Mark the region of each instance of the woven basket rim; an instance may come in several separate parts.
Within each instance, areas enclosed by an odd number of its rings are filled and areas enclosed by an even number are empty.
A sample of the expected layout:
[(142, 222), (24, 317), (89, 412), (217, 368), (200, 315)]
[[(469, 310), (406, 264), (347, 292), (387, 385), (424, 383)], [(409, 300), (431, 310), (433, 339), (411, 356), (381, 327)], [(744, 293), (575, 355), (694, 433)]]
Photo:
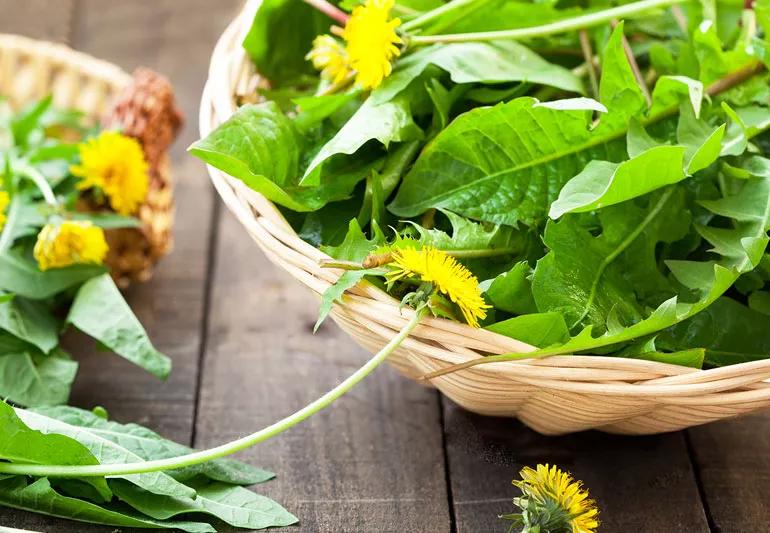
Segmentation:
[[(439, 378), (432, 383), (445, 392), (442, 385), (448, 383), (473, 399), (471, 410), (495, 415), (494, 407), (483, 403), (480, 396), (493, 390), (504, 390), (506, 378), (539, 390), (552, 390), (560, 393), (618, 398), (659, 400), (676, 406), (693, 406), (710, 412), (701, 418), (717, 419), (742, 413), (716, 414), (721, 405), (751, 405), (740, 412), (748, 412), (770, 404), (770, 358), (703, 370), (647, 360), (591, 355), (564, 355), (480, 365)], [(213, 183), (223, 200), (268, 257), (319, 295), (338, 278), (341, 272), (320, 268), (319, 261), (330, 257), (301, 239), (271, 202), (239, 180), (210, 166), (208, 170)], [(523, 352), (534, 348), (511, 338), (445, 319), (429, 317), (422, 322), (404, 344), (405, 357), (396, 365), (412, 377), (455, 363), (476, 359), (483, 353)], [(237, 109), (234, 95), (247, 93), (256, 84), (249, 79), (257, 76), (241, 44), (261, 0), (249, 0), (219, 39), (214, 50), (200, 108), (200, 133), (203, 138)], [(355, 329), (366, 329), (366, 335), (386, 340), (412, 316), (413, 311), (406, 309), (399, 313), (397, 300), (372, 284), (364, 282), (347, 293), (343, 304), (335, 304), (332, 313), (333, 318), (360, 343), (372, 349), (385, 343), (357, 335)], [(613, 428), (611, 419), (606, 427), (596, 423), (583, 426), (628, 433), (653, 433), (670, 429), (647, 428), (637, 421)], [(574, 431), (530, 422), (525, 422), (546, 434)], [(676, 428), (704, 423), (695, 419), (670, 426)]]
[(25, 36), (11, 33), (0, 33), (0, 48), (10, 50), (17, 50), (26, 55), (30, 56), (45, 57), (50, 64), (71, 65), (77, 65), (79, 71), (90, 77), (101, 79), (118, 88), (130, 83), (131, 75), (115, 64), (74, 49), (65, 44)]

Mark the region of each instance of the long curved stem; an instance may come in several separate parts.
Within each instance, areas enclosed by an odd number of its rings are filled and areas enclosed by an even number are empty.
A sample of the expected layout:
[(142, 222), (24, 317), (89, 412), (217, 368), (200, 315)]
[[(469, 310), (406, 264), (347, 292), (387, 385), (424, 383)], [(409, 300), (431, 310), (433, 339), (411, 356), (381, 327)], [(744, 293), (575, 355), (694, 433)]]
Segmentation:
[(0, 474), (6, 474), (57, 477), (86, 477), (126, 475), (183, 468), (227, 456), (268, 439), (285, 431), (331, 404), (366, 377), (383, 362), (408, 336), (427, 312), (427, 307), (423, 306), (417, 310), (412, 318), (387, 345), (355, 372), (334, 388), (316, 400), (289, 416), (252, 434), (219, 446), (177, 457), (165, 459), (130, 463), (75, 466), (69, 465), (36, 465), (0, 463)]
[(15, 171), (31, 180), (42, 194), (44, 199), (49, 206), (56, 207), (58, 204), (56, 197), (46, 178), (36, 169), (32, 166), (26, 163), (19, 163), (14, 169)]
[(418, 46), (439, 43), (464, 42), (474, 42), (496, 40), (516, 40), (553, 35), (600, 25), (611, 21), (628, 17), (654, 9), (682, 3), (687, 0), (644, 0), (612, 8), (537, 26), (508, 30), (438, 35), (417, 35), (409, 37), (409, 44)]
[(403, 24), (400, 28), (404, 31), (411, 31), (421, 27), (430, 22), (448, 13), (462, 8), (468, 5), (480, 1), (478, 0), (453, 0), (437, 8), (431, 10)]

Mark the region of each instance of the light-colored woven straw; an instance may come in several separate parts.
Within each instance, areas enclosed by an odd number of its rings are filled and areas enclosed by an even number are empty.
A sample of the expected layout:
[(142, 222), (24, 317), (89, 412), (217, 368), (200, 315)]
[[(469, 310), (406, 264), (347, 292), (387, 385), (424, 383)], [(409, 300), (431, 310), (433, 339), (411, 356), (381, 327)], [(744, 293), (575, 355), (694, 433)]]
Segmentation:
[[(133, 280), (147, 280), (155, 263), (170, 250), (172, 242), (173, 202), (171, 170), (166, 149), (176, 134), (181, 118), (174, 106), (170, 86), (166, 80), (146, 69), (139, 69), (133, 77), (115, 65), (73, 50), (65, 46), (15, 35), (0, 34), (0, 95), (16, 109), (51, 94), (55, 107), (81, 110), (93, 124), (100, 122), (121, 128), (143, 144), (150, 166), (150, 187), (145, 201), (137, 214), (142, 227), (107, 230), (106, 235), (110, 248), (106, 261), (114, 278), (123, 288)], [(79, 207), (88, 210), (96, 209), (84, 200)], [(156, 120), (148, 122), (147, 115)], [(147, 109), (152, 103), (156, 109)]]
[[(517, 417), (533, 429), (546, 434), (563, 434), (592, 428), (613, 433), (648, 434), (671, 431), (759, 410), (770, 404), (770, 360), (746, 363), (718, 369), (700, 370), (649, 361), (595, 356), (561, 356), (542, 359), (480, 365), (434, 379), (431, 384), (464, 408), (485, 415)], [(298, 237), (273, 204), (238, 180), (210, 167), (211, 179), (222, 198), (266, 256), (320, 296), (342, 273), (318, 266), (328, 256)], [(528, 351), (534, 349), (520, 341), (444, 319), (426, 318), (389, 361), (405, 375), (415, 378), (453, 363), (459, 363), (491, 354)], [(250, 100), (261, 81), (241, 45), (260, 2), (251, 0), (225, 31), (214, 50), (200, 111), (201, 135), (206, 135), (235, 112), (238, 102)], [(399, 310), (399, 302), (371, 284), (362, 283), (347, 294), (343, 304), (334, 306), (332, 318), (361, 345), (372, 352), (381, 349), (412, 316), (411, 309)]]

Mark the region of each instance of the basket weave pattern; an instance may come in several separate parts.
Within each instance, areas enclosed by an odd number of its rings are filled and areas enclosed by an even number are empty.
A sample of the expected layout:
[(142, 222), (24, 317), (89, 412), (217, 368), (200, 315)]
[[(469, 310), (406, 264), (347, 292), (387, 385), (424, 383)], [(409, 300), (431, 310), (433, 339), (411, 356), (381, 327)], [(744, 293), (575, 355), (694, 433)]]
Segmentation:
[[(170, 161), (167, 150), (181, 126), (182, 118), (175, 105), (171, 85), (166, 79), (147, 69), (139, 69), (131, 76), (115, 65), (72, 50), (65, 46), (14, 35), (0, 34), (0, 93), (15, 109), (50, 95), (56, 107), (79, 109), (95, 124), (100, 122), (106, 127), (119, 128), (142, 144), (149, 165), (150, 183), (147, 197), (136, 215), (142, 225), (137, 228), (110, 229), (105, 232), (109, 247), (106, 262), (119, 285), (125, 287), (132, 281), (142, 281), (149, 278), (154, 264), (169, 251), (172, 245), (171, 231), (174, 211)], [(102, 209), (85, 198), (79, 202), (78, 209), (91, 211)]]
[[(762, 409), (770, 405), (770, 360), (745, 363), (719, 369), (701, 370), (642, 360), (593, 356), (558, 356), (542, 359), (480, 365), (435, 379), (430, 383), (455, 402), (474, 413), (518, 418), (534, 429), (544, 434), (562, 434), (589, 429), (628, 434), (651, 434), (672, 431)], [(328, 256), (299, 238), (272, 203), (236, 179), (209, 166), (212, 181), (226, 205), (233, 212), (268, 258), (320, 296), (342, 273), (318, 266)], [(528, 351), (534, 348), (510, 338), (443, 319), (426, 318), (388, 361), (411, 379), (449, 365), (491, 354)], [(263, 83), (241, 46), (260, 1), (250, 0), (222, 35), (214, 51), (200, 109), (201, 134), (205, 136), (234, 113), (238, 102), (253, 100), (256, 87)], [(332, 315), (337, 324), (367, 350), (374, 352), (382, 348), (411, 317), (413, 310), (399, 310), (399, 301), (364, 281), (344, 296), (344, 303), (333, 308)]]

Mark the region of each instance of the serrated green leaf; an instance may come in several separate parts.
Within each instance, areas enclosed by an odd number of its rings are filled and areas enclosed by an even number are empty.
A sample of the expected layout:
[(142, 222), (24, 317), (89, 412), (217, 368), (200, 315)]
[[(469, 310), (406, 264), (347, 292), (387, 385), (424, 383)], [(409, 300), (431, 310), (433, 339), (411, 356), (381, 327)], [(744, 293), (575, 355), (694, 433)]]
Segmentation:
[(770, 337), (767, 326), (767, 315), (751, 309), (730, 298), (721, 297), (710, 306), (697, 315), (665, 332), (660, 338), (660, 344), (677, 350), (683, 347), (699, 347), (705, 349), (705, 360), (709, 365), (721, 366), (768, 358), (770, 354)]
[[(115, 464), (141, 462), (143, 458), (130, 450), (92, 431), (87, 428), (71, 425), (35, 411), (15, 409), (16, 414), (27, 427), (43, 433), (63, 435), (76, 440), (91, 452), (101, 464)], [(146, 473), (115, 476), (129, 481), (155, 494), (179, 497), (195, 497), (195, 490), (177, 481), (165, 472), (152, 472)]]
[[(75, 427), (83, 428), (90, 434), (103, 438), (114, 443), (146, 460), (155, 460), (181, 456), (193, 452), (191, 448), (166, 439), (149, 429), (133, 423), (123, 424), (106, 419), (106, 413), (103, 417), (96, 413), (68, 406), (58, 406), (33, 409), (35, 412)], [(240, 485), (248, 485), (265, 482), (275, 477), (272, 473), (232, 459), (219, 459), (181, 469), (165, 471), (169, 475), (179, 481), (185, 482), (198, 476), (204, 476), (211, 480)]]

